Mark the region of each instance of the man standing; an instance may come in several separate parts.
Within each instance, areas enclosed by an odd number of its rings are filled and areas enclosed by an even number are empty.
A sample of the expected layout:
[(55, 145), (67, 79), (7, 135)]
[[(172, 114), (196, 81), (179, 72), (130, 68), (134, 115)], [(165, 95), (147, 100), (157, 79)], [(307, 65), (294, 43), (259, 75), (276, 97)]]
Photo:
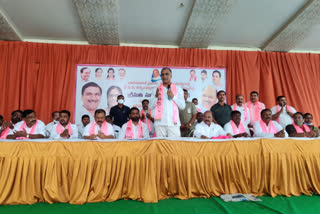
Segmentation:
[(82, 124), (79, 124), (78, 127), (79, 134), (79, 138), (83, 138), (84, 128), (85, 130), (86, 124), (87, 126), (90, 122), (90, 118), (89, 115), (82, 115), (82, 121), (81, 119)]
[(71, 116), (70, 112), (66, 110), (63, 110), (59, 112), (59, 123), (54, 125), (51, 130), (50, 137), (52, 139), (77, 139), (78, 137), (78, 129), (76, 125), (70, 123), (70, 116)]
[(170, 68), (166, 67), (161, 69), (161, 76), (162, 82), (157, 88), (155, 92), (153, 92), (152, 97), (150, 104), (150, 109), (155, 109), (154, 117), (155, 121), (154, 126), (155, 124), (155, 131), (157, 137), (180, 137), (180, 127), (179, 112), (178, 108), (182, 110), (185, 108), (185, 103), (182, 89), (171, 82), (172, 72)]
[(150, 137), (149, 134), (148, 126), (143, 122), (140, 119), (139, 109), (135, 107), (134, 107), (130, 109), (130, 115), (129, 113), (130, 120), (122, 126), (119, 136), (119, 139), (147, 139)]
[(250, 115), (250, 122), (248, 126), (250, 128), (252, 128), (254, 123), (261, 120), (261, 112), (264, 108), (265, 110), (265, 105), (257, 100), (259, 100), (259, 95), (257, 91), (252, 91), (250, 94), (250, 101), (245, 104), (248, 109), (249, 109)]
[(272, 107), (271, 110), (273, 115), (272, 116), (272, 120), (276, 120), (283, 128), (286, 128), (287, 125), (292, 124), (293, 119), (292, 118), (294, 113), (296, 113), (296, 110), (292, 107), (287, 105), (287, 101), (285, 97), (283, 96), (278, 96), (276, 100), (277, 102), (277, 106)]
[(278, 137), (283, 138), (288, 136), (288, 135), (281, 126), (281, 125), (276, 122), (271, 120), (272, 118), (272, 113), (270, 109), (265, 109), (261, 111), (261, 120), (255, 122), (253, 126), (254, 132), (254, 136), (259, 137), (264, 137), (269, 138)]
[(46, 135), (45, 124), (41, 121), (37, 119), (36, 114), (33, 110), (25, 110), (22, 115), (23, 120), (19, 122), (15, 125), (13, 130), (11, 130), (7, 136), (7, 139), (33, 139), (44, 138)]
[(217, 123), (222, 127), (224, 127), (224, 125), (230, 121), (230, 117), (232, 110), (230, 106), (225, 103), (225, 98), (226, 94), (225, 91), (222, 90), (217, 93), (218, 101), (218, 103), (217, 103), (211, 107), (210, 111), (211, 111), (214, 118)]
[(142, 104), (141, 117), (140, 117), (142, 122), (143, 122), (148, 125), (147, 126), (149, 131), (150, 138), (151, 137), (154, 135), (154, 118), (152, 116), (152, 112), (149, 108), (149, 100), (145, 99), (142, 102)]
[(234, 138), (242, 137), (246, 137), (250, 136), (250, 133), (248, 128), (241, 120), (241, 115), (240, 111), (232, 111), (231, 114), (231, 118), (230, 122), (226, 123), (224, 127), (224, 131), (232, 134)]
[(204, 119), (201, 123), (196, 125), (194, 133), (194, 137), (204, 139), (210, 139), (213, 137), (226, 136), (232, 137), (232, 135), (231, 134), (224, 131), (221, 126), (212, 122), (213, 120), (212, 112), (210, 111), (205, 111), (203, 120)]
[(83, 103), (83, 109), (81, 109), (80, 115), (88, 114), (90, 117), (90, 119), (92, 119), (94, 115), (95, 111), (98, 107), (101, 101), (101, 97), (102, 91), (101, 87), (97, 84), (93, 82), (88, 82), (90, 83), (86, 83), (82, 88), (82, 90), (81, 95), (82, 93), (81, 99)]
[(244, 100), (244, 96), (240, 94), (236, 95), (236, 103), (231, 106), (232, 110), (235, 111), (239, 111), (241, 114), (241, 119), (242, 123), (247, 127), (250, 122), (250, 113), (248, 108), (243, 104)]
[(86, 126), (83, 135), (84, 139), (92, 139), (90, 140), (99, 139), (110, 139), (114, 138), (114, 131), (112, 125), (106, 122), (106, 114), (104, 110), (102, 109), (97, 109), (95, 112), (94, 117), (94, 121), (93, 121), (87, 125)]
[(188, 91), (185, 89), (183, 89), (184, 93), (185, 105), (185, 109), (183, 110), (179, 110), (179, 115), (181, 123), (180, 129), (182, 138), (183, 137), (191, 137), (191, 133), (192, 133), (195, 127), (194, 121), (196, 120), (196, 116), (197, 112), (195, 105), (191, 102), (187, 101), (188, 95)]
[(290, 137), (316, 137), (320, 134), (316, 131), (311, 129), (305, 124), (304, 123), (303, 114), (300, 112), (296, 112), (293, 116), (294, 123), (286, 126), (286, 130), (288, 133)]
[(193, 98), (192, 101), (192, 102), (195, 106), (197, 111), (200, 112), (201, 112), (201, 110), (198, 106), (198, 99), (197, 98)]
[(51, 132), (51, 130), (53, 127), (55, 125), (59, 123), (59, 113), (58, 111), (55, 111), (52, 113), (52, 117), (53, 121), (46, 125), (46, 130), (47, 136), (49, 136)]
[(120, 127), (121, 128), (123, 124), (127, 122), (129, 119), (130, 108), (128, 106), (124, 105), (124, 97), (123, 95), (119, 95), (117, 98), (117, 101), (118, 105), (113, 106), (110, 110), (110, 114), (109, 114), (112, 118), (114, 125), (116, 125)]

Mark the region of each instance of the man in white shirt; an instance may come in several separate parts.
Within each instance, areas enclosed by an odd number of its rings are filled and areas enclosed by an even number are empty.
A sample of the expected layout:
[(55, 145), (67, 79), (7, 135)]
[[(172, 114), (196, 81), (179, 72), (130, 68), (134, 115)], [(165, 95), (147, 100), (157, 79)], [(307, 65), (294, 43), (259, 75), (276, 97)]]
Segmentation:
[(77, 139), (78, 137), (78, 129), (76, 125), (70, 123), (70, 116), (71, 116), (70, 112), (66, 110), (63, 110), (59, 112), (59, 123), (54, 125), (51, 130), (50, 137), (52, 139), (60, 140), (61, 139)]
[(196, 125), (194, 133), (194, 137), (204, 139), (209, 139), (213, 137), (224, 136), (228, 135), (226, 136), (232, 137), (232, 135), (231, 134), (224, 131), (221, 126), (212, 122), (213, 120), (212, 112), (210, 111), (206, 111), (204, 114), (202, 122)]
[(114, 131), (112, 125), (106, 122), (106, 114), (104, 110), (102, 109), (97, 109), (94, 114), (94, 120), (86, 126), (83, 135), (84, 139), (88, 139), (92, 140), (97, 139), (110, 139), (114, 138)]
[(78, 124), (79, 138), (83, 138), (83, 133), (86, 126), (87, 125), (90, 123), (90, 119), (89, 115), (85, 114), (84, 116), (83, 114), (81, 120), (82, 124)]
[(153, 136), (155, 131), (154, 130), (154, 122), (153, 113), (149, 108), (149, 100), (145, 99), (142, 102), (141, 117), (140, 116), (141, 121), (145, 123), (147, 125), (149, 132), (149, 136), (151, 137)]
[(257, 91), (252, 91), (250, 94), (250, 101), (245, 104), (245, 106), (249, 109), (250, 115), (250, 119), (249, 128), (252, 128), (254, 123), (261, 120), (261, 112), (264, 108), (265, 110), (265, 105), (263, 103), (259, 102), (259, 95)]
[(16, 124), (22, 120), (22, 115), (24, 113), (20, 110), (16, 110), (11, 113), (11, 121), (4, 121), (1, 127), (0, 138), (1, 139), (6, 139), (8, 134), (9, 134), (11, 130), (12, 133), (15, 125)]
[(292, 106), (289, 106), (288, 107), (286, 98), (283, 96), (278, 96), (276, 100), (278, 105), (271, 108), (272, 114), (272, 120), (276, 120), (283, 128), (286, 128), (286, 126), (292, 124), (293, 122), (293, 116), (296, 111)]
[(286, 131), (281, 127), (281, 125), (276, 122), (271, 120), (272, 118), (272, 113), (270, 109), (265, 109), (261, 111), (261, 120), (255, 122), (253, 127), (254, 131), (254, 136), (257, 137), (271, 138), (276, 137), (285, 138), (283, 137), (288, 137), (288, 135)]
[(184, 95), (182, 89), (171, 82), (172, 72), (170, 68), (165, 67), (161, 71), (161, 76), (162, 82), (153, 93), (151, 97), (150, 105), (150, 109), (155, 109), (154, 114), (154, 118), (155, 122), (154, 123), (156, 135), (158, 137), (181, 137), (180, 130), (180, 125), (181, 125), (179, 117), (179, 112), (178, 108), (182, 110), (185, 108), (185, 104)]
[(119, 137), (120, 131), (121, 129), (122, 128), (114, 124), (111, 116), (109, 115), (107, 115), (106, 118), (106, 122), (112, 125), (113, 126), (114, 134), (114, 138), (118, 139)]
[(250, 133), (248, 128), (241, 120), (241, 115), (240, 111), (232, 111), (231, 114), (231, 120), (227, 123), (224, 126), (224, 131), (232, 134), (234, 138), (242, 137), (246, 137), (250, 136)]
[(149, 133), (148, 126), (140, 120), (140, 113), (138, 108), (134, 107), (133, 106), (130, 110), (130, 112), (129, 116), (130, 120), (121, 127), (121, 130), (119, 135), (119, 139), (148, 139), (149, 137)]
[(238, 111), (241, 113), (241, 120), (246, 127), (250, 122), (250, 114), (249, 109), (245, 106), (243, 102), (244, 102), (244, 96), (240, 94), (239, 94), (237, 95), (236, 96), (236, 103), (231, 106), (232, 110), (235, 111), (237, 110)]
[(13, 130), (10, 130), (9, 135), (8, 133), (7, 139), (34, 139), (43, 138), (47, 135), (46, 134), (45, 124), (41, 121), (37, 119), (36, 114), (33, 110), (25, 110), (22, 115), (23, 120), (19, 122), (15, 125)]
[(50, 136), (51, 130), (53, 127), (55, 125), (59, 123), (59, 113), (58, 111), (54, 111), (52, 114), (52, 117), (53, 121), (46, 125), (46, 135), (49, 136)]

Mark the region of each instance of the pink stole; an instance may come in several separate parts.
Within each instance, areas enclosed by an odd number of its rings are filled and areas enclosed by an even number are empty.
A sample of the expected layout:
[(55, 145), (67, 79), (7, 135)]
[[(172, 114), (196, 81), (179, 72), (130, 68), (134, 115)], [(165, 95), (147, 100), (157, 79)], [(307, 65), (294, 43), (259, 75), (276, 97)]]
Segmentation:
[[(56, 127), (56, 132), (60, 135), (64, 130), (63, 126), (59, 123), (58, 123)], [(73, 134), (71, 126), (71, 123), (69, 122), (66, 128), (67, 130), (68, 128), (68, 134), (71, 136)]]
[[(38, 120), (36, 120), (36, 122), (32, 127), (29, 133), (26, 134), (34, 134), (36, 128), (38, 123)], [(24, 130), (26, 126), (26, 122), (24, 121), (21, 126), (20, 125), (19, 131), (23, 131)], [(30, 138), (22, 137), (18, 137), (15, 139), (28, 139)]]
[[(253, 118), (254, 122), (261, 120), (261, 116), (260, 115), (262, 108), (263, 108), (261, 103), (257, 101), (253, 108), (254, 108), (254, 117), (250, 119), (252, 120)], [(251, 111), (251, 105), (253, 105), (253, 104), (250, 100), (247, 104), (247, 108), (248, 106), (250, 113)]]
[[(244, 105), (243, 104), (244, 110), (244, 120), (245, 122), (248, 117), (247, 107)], [(237, 110), (238, 107), (236, 103), (233, 105), (233, 111)]]
[[(304, 133), (303, 129), (298, 126), (294, 123), (291, 125), (293, 125), (297, 133)], [(310, 132), (310, 129), (307, 125), (303, 124), (302, 126), (306, 132)]]
[(277, 132), (277, 130), (275, 126), (271, 120), (270, 120), (269, 124), (269, 128), (268, 129), (266, 123), (262, 120), (260, 120), (260, 125), (262, 132), (267, 133), (276, 134)]
[[(134, 138), (133, 127), (132, 120), (130, 119), (127, 124), (126, 130), (125, 139), (132, 139)], [(143, 137), (143, 132), (142, 123), (139, 119), (138, 128), (138, 137), (137, 137), (138, 139)]]
[[(161, 120), (163, 111), (164, 109), (163, 103), (164, 101), (164, 88), (163, 83), (161, 83), (158, 88), (159, 90), (159, 94), (155, 109), (155, 114), (154, 118), (157, 120)], [(177, 103), (172, 102), (173, 106), (173, 121), (175, 125), (178, 121), (178, 108), (176, 104)], [(171, 89), (174, 95), (176, 96), (177, 92), (177, 89), (175, 84), (171, 83)]]
[(8, 127), (1, 133), (0, 138), (1, 139), (6, 139), (6, 138), (10, 131), (9, 127)]
[[(102, 125), (100, 130), (101, 130), (103, 134), (107, 136), (108, 134), (108, 125), (106, 121), (104, 121)], [(97, 125), (95, 121), (93, 121), (89, 129), (89, 135), (93, 135), (97, 134), (95, 132), (95, 126)]]
[[(289, 111), (292, 113), (293, 113), (293, 109), (289, 106), (286, 106), (286, 107), (288, 110)], [(277, 105), (276, 108), (276, 112), (279, 112), (280, 110), (279, 105)], [(279, 116), (276, 120), (280, 125), (280, 114)], [(291, 117), (292, 121), (293, 123), (293, 120)]]
[(199, 112), (201, 112), (201, 109), (197, 107), (196, 106), (196, 110)]
[[(151, 126), (151, 121), (149, 119), (147, 120), (146, 115), (144, 115), (145, 112), (143, 108), (141, 111), (141, 118), (143, 114), (145, 117), (142, 121), (142, 122), (146, 123), (146, 119), (147, 121), (147, 123), (148, 129), (150, 133), (152, 131)], [(148, 110), (148, 112), (151, 116), (151, 110)]]
[(233, 135), (242, 134), (240, 133), (245, 133), (246, 131), (244, 127), (242, 122), (240, 120), (239, 128), (237, 128), (237, 127), (233, 120), (230, 121), (233, 132)]

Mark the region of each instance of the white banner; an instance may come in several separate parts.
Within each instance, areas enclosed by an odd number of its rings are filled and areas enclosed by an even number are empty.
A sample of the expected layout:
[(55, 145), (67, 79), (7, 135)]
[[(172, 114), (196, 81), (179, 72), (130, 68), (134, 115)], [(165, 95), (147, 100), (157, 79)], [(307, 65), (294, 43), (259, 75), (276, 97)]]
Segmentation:
[[(88, 65), (78, 64), (76, 70), (77, 74), (76, 93), (75, 118), (76, 124), (80, 124), (82, 115), (87, 114), (93, 121), (94, 111), (100, 108), (105, 110), (108, 116), (110, 108), (117, 104), (117, 96), (121, 94), (125, 96), (125, 105), (131, 107), (135, 106), (141, 109), (141, 105), (142, 100), (146, 99), (150, 100), (152, 93), (161, 82), (160, 72), (163, 67), (137, 67), (123, 66), (101, 65)], [(172, 71), (172, 82), (180, 87), (188, 90), (189, 94), (189, 102), (194, 98), (198, 99), (199, 104), (198, 106), (203, 112), (210, 109), (217, 101), (216, 93), (220, 90), (226, 90), (226, 68), (187, 68), (169, 67)]]

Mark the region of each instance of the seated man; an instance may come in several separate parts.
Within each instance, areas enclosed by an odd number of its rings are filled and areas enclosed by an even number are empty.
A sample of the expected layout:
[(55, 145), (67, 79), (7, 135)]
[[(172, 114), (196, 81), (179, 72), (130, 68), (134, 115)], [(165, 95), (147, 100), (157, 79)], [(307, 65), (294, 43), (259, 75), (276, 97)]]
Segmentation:
[(23, 120), (19, 122), (15, 125), (13, 130), (11, 130), (7, 136), (7, 139), (34, 139), (43, 138), (47, 135), (46, 134), (45, 124), (41, 121), (37, 119), (36, 114), (33, 110), (25, 110), (22, 115)]
[(84, 139), (92, 139), (90, 140), (97, 139), (110, 139), (114, 138), (114, 131), (112, 125), (106, 122), (106, 114), (104, 110), (102, 109), (97, 109), (95, 112), (94, 117), (94, 121), (93, 121), (86, 126), (83, 135)]
[(85, 114), (86, 115), (82, 115), (82, 121), (81, 119), (82, 124), (78, 124), (79, 138), (83, 138), (83, 135), (85, 127), (90, 123), (90, 119), (89, 115)]
[(261, 120), (255, 122), (253, 126), (254, 132), (254, 136), (257, 137), (265, 137), (267, 138), (280, 137), (282, 138), (287, 137), (287, 134), (281, 126), (281, 125), (276, 122), (271, 120), (272, 118), (272, 113), (270, 109), (265, 109), (261, 111)]
[(54, 111), (52, 114), (52, 119), (53, 121), (46, 125), (46, 134), (49, 138), (51, 131), (51, 130), (53, 127), (55, 125), (59, 123), (59, 113), (58, 111)]
[(250, 133), (248, 128), (247, 125), (242, 122), (241, 117), (241, 112), (239, 111), (232, 111), (231, 114), (231, 118), (230, 122), (226, 123), (224, 127), (224, 131), (232, 134), (234, 138), (241, 137), (246, 137), (250, 136)]
[(287, 125), (292, 124), (293, 120), (292, 119), (294, 113), (296, 113), (296, 110), (291, 106), (287, 105), (287, 101), (285, 97), (283, 96), (278, 96), (276, 100), (277, 102), (277, 106), (272, 107), (271, 110), (273, 115), (272, 116), (272, 120), (276, 120), (284, 129)]
[(294, 123), (286, 126), (286, 130), (288, 133), (290, 137), (317, 137), (317, 132), (313, 130), (309, 130), (311, 129), (306, 125), (302, 123), (304, 123), (303, 115), (301, 112), (297, 112), (293, 115)]
[(121, 128), (118, 126), (113, 124), (113, 121), (111, 116), (109, 115), (107, 115), (106, 118), (106, 122), (111, 124), (113, 126), (114, 134), (114, 138), (118, 139)]
[(196, 118), (195, 123), (194, 121), (195, 126), (203, 121), (203, 116), (202, 112), (198, 112), (196, 116)]
[(11, 132), (9, 131), (13, 131), (14, 127), (14, 125), (21, 121), (22, 119), (22, 113), (24, 113), (20, 110), (16, 110), (11, 113), (11, 120), (10, 122), (6, 121), (4, 121), (1, 127), (1, 130), (0, 139), (6, 139), (8, 134)]
[(232, 137), (232, 135), (231, 134), (224, 131), (221, 126), (212, 122), (213, 120), (212, 112), (210, 111), (206, 111), (204, 114), (203, 121), (195, 126), (194, 137), (204, 139), (209, 139), (213, 137), (224, 136), (228, 135), (226, 136)]
[(319, 134), (320, 130), (315, 126), (313, 124), (313, 115), (310, 113), (305, 113), (304, 116), (304, 124), (306, 124), (310, 129), (315, 131), (317, 132), (317, 136), (319, 136)]
[(77, 139), (78, 137), (78, 129), (76, 125), (75, 124), (71, 124), (69, 120), (70, 120), (70, 112), (66, 110), (63, 110), (59, 112), (59, 123), (52, 126), (54, 127), (51, 128), (50, 137), (52, 139)]
[(148, 139), (149, 137), (149, 133), (148, 126), (140, 120), (140, 113), (138, 108), (134, 107), (133, 106), (130, 110), (129, 116), (130, 120), (121, 127), (121, 130), (119, 135), (119, 139)]

